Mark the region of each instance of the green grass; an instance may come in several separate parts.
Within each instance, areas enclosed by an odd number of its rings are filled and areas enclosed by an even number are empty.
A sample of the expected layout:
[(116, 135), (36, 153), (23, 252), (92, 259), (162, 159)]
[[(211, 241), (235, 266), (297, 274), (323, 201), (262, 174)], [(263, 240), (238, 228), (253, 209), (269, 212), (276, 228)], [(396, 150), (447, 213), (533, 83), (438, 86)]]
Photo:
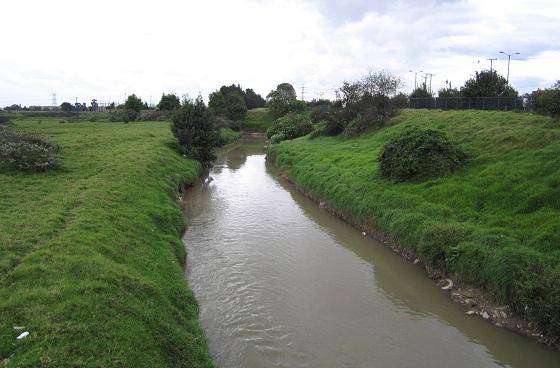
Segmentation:
[[(193, 183), (200, 171), (200, 164), (177, 155), (169, 146), (172, 139), (168, 123), (95, 123), (61, 124), (58, 119), (43, 119), (39, 124), (36, 118), (16, 122), (15, 128), (40, 134), (61, 146), (62, 162), (58, 169), (38, 174), (0, 173), (0, 361), (12, 367), (212, 367), (205, 339), (197, 319), (197, 304), (186, 283), (182, 266), (186, 252), (179, 237), (185, 221), (176, 203), (176, 191), (182, 183)], [(24, 326), (30, 335), (19, 342), (14, 338), (23, 331), (15, 331), (12, 326)]]
[[(272, 146), (269, 155), (289, 176), (309, 194), (326, 202), (357, 224), (377, 228), (391, 235), (396, 241), (420, 255), (430, 265), (444, 269), (463, 281), (480, 286), (499, 301), (508, 303), (519, 313), (536, 322), (554, 337), (560, 335), (560, 123), (545, 117), (521, 113), (472, 111), (403, 110), (386, 128), (353, 139), (338, 137), (324, 137), (312, 140), (305, 137)], [(462, 147), (469, 157), (466, 166), (452, 175), (420, 182), (394, 183), (380, 177), (377, 157), (384, 144), (410, 126), (443, 130), (451, 140)]]
[(219, 141), (222, 146), (233, 142), (241, 138), (242, 134), (233, 130), (229, 128), (220, 128), (218, 131)]
[(268, 108), (255, 108), (248, 111), (246, 115), (242, 121), (242, 130), (250, 132), (265, 132), (272, 124), (275, 120), (269, 113)]

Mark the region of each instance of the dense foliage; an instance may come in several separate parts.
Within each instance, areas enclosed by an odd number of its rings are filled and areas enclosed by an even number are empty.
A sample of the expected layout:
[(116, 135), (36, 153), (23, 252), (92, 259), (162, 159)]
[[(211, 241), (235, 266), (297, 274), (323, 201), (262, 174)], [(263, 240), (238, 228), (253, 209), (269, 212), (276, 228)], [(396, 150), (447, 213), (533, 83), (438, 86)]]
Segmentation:
[(266, 102), (266, 101), (261, 95), (256, 93), (253, 89), (248, 88), (245, 91), (244, 97), (247, 108), (250, 109), (261, 108), (265, 106)]
[(281, 141), (293, 139), (308, 134), (313, 131), (313, 125), (307, 114), (299, 114), (291, 113), (287, 115), (277, 119), (267, 131), (267, 136), (273, 144), (281, 142)]
[(141, 98), (138, 97), (134, 94), (128, 96), (126, 100), (124, 105), (124, 109), (128, 110), (132, 110), (138, 112), (144, 108), (145, 106)]
[(389, 117), (393, 116), (398, 107), (402, 104), (401, 98), (389, 97), (401, 84), (401, 80), (384, 71), (375, 73), (370, 73), (360, 80), (352, 82), (344, 82), (337, 92), (340, 98), (330, 105), (313, 107), (311, 115), (314, 122), (325, 121), (324, 125), (314, 133), (314, 137), (320, 134), (327, 135), (337, 135), (341, 133), (348, 137), (355, 137), (369, 130), (377, 129), (383, 126)]
[(163, 94), (157, 106), (158, 111), (159, 110), (175, 110), (180, 108), (181, 104), (179, 98), (174, 94)]
[(191, 158), (198, 160), (205, 166), (210, 166), (211, 161), (215, 159), (213, 151), (217, 139), (213, 116), (210, 110), (204, 103), (200, 95), (196, 100), (185, 100), (182, 107), (174, 113), (172, 120), (172, 131), (179, 144), (180, 149), (182, 153)]
[(549, 88), (543, 90), (539, 89), (534, 91), (526, 96), (529, 105), (529, 109), (541, 114), (548, 115), (555, 117), (560, 117), (560, 81), (557, 81), (554, 85)]
[(233, 121), (237, 121), (243, 118), (247, 112), (247, 104), (246, 106), (243, 90), (238, 86), (233, 85), (229, 86), (223, 86), (217, 91), (210, 94), (209, 99), (209, 107), (215, 115), (224, 116)]
[(466, 97), (482, 97), (505, 96), (514, 97), (518, 95), (518, 92), (508, 85), (506, 79), (494, 70), (483, 70), (485, 71), (475, 72), (475, 76), (466, 81), (464, 85), (460, 89), (460, 95)]
[(58, 146), (52, 144), (37, 136), (17, 131), (4, 127), (0, 127), (0, 169), (6, 169), (35, 172), (40, 171), (44, 171), (57, 165), (58, 161)]
[(378, 158), (380, 171), (382, 176), (398, 181), (406, 181), (434, 177), (450, 173), (460, 167), (465, 158), (464, 153), (453, 145), (442, 132), (428, 129), (412, 129), (403, 131), (399, 135), (388, 142), (383, 148)]
[[(465, 111), (404, 110), (380, 130), (352, 139), (337, 137), (321, 137), (312, 141), (300, 139), (271, 146), (268, 155), (307, 193), (327, 203), (358, 226), (378, 229), (391, 235), (392, 239), (416, 254), (428, 264), (450, 273), (459, 281), (478, 286), (499, 302), (507, 304), (519, 314), (528, 318), (553, 336), (560, 337), (560, 197), (559, 184), (560, 126), (547, 117), (509, 112)], [(404, 131), (415, 128), (444, 131), (451, 141), (468, 150), (468, 167), (446, 176), (420, 181), (396, 183), (376, 174), (380, 168), (376, 157), (386, 144)]]
[(291, 84), (287, 83), (280, 83), (276, 89), (270, 92), (267, 96), (267, 105), (269, 108), (270, 113), (274, 118), (278, 118), (283, 116), (287, 114), (290, 110), (290, 102), (296, 100), (297, 96), (294, 88)]

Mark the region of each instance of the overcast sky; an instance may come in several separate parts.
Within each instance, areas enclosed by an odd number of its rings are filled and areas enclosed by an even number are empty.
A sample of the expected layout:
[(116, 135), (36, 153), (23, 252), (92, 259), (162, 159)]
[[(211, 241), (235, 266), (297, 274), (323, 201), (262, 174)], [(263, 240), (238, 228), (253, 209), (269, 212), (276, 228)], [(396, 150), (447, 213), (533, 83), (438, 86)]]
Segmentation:
[(343, 81), (359, 78), (370, 70), (386, 70), (403, 77), (406, 92), (414, 87), (414, 70), (433, 73), (433, 90), (443, 86), (448, 79), (457, 88), (477, 70), (489, 68), (488, 58), (497, 57), (493, 67), (506, 76), (507, 62), (498, 51), (521, 52), (511, 61), (510, 82), (521, 92), (549, 86), (560, 77), (560, 0), (504, 1), (482, 0), (465, 1), (443, 0), (368, 0), (227, 0), (219, 1), (157, 0), (114, 1), (10, 0), (1, 2), (0, 43), (0, 107), (16, 103), (27, 105), (51, 105), (51, 93), (57, 93), (57, 102), (78, 100), (89, 103), (93, 97), (101, 101), (122, 101), (126, 94), (135, 93), (147, 101), (158, 102), (162, 92), (205, 96), (223, 84), (239, 83), (245, 88), (252, 88), (264, 96), (280, 82), (291, 82), (299, 93), (305, 83), (305, 98), (333, 97), (333, 89)]

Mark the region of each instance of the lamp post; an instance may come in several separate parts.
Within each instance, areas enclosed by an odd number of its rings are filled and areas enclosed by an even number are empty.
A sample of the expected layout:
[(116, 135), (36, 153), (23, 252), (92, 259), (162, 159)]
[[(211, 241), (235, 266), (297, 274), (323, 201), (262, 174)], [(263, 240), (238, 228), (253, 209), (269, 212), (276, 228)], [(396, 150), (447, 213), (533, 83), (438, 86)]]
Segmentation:
[(511, 56), (515, 55), (519, 55), (521, 53), (517, 52), (510, 54), (508, 54), (503, 51), (498, 52), (501, 54), (507, 55), (508, 56), (508, 60), (507, 77), (507, 84), (509, 87), (509, 80), (510, 64)]
[(415, 91), (417, 88), (417, 75), (418, 73), (422, 73), (424, 71), (417, 71), (409, 70), (409, 72), (414, 73), (415, 78), (414, 89)]

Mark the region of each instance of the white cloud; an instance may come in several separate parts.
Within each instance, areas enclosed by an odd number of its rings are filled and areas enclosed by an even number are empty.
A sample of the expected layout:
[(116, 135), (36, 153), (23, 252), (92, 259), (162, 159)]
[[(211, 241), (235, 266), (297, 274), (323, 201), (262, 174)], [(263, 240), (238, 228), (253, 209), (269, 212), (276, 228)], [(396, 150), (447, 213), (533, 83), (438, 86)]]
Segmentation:
[[(73, 1), (42, 1), (20, 0), (3, 3), (0, 31), (4, 36), (0, 56), (0, 106), (16, 103), (29, 104), (50, 104), (50, 93), (57, 92), (58, 102), (80, 100), (122, 100), (126, 93), (136, 93), (146, 100), (156, 101), (163, 92), (170, 92), (206, 95), (223, 84), (239, 83), (264, 95), (277, 84), (285, 81), (293, 83), (297, 90), (305, 83), (308, 97), (317, 97), (321, 91), (332, 96), (332, 89), (345, 79), (358, 78), (371, 68), (390, 70), (404, 77), (410, 88), (414, 82), (410, 69), (434, 72), (434, 90), (449, 80), (457, 87), (476, 70), (488, 67), (487, 57), (496, 57), (501, 49), (521, 52), (520, 59), (511, 62), (511, 83), (523, 91), (545, 86), (560, 78), (557, 71), (560, 60), (560, 46), (557, 36), (560, 30), (560, 6), (554, 1), (385, 1), (374, 4), (366, 0), (345, 2), (259, 0), (229, 1), (99, 1), (87, 4)], [(505, 74), (506, 63), (502, 59), (494, 64), (499, 72)]]

